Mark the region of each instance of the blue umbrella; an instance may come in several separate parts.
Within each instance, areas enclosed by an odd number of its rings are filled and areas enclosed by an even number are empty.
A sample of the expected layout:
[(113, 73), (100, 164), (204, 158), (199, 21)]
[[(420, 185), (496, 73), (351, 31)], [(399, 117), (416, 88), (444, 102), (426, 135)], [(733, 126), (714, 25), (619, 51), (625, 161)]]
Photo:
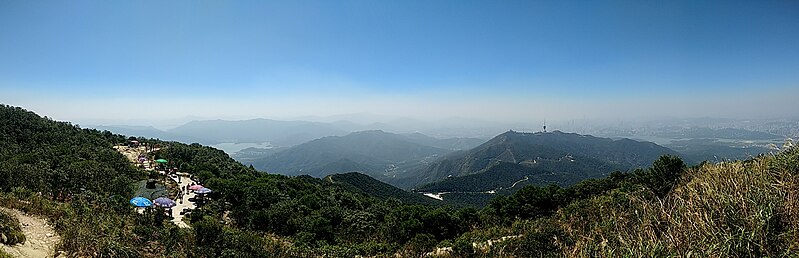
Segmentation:
[(194, 191), (195, 193), (200, 194), (206, 194), (212, 192), (212, 190), (204, 187)]
[(142, 197), (134, 197), (136, 198), (132, 198), (130, 201), (131, 204), (137, 207), (148, 207), (152, 205), (153, 204), (149, 199)]
[(157, 206), (165, 208), (170, 208), (176, 206), (176, 202), (175, 201), (165, 197), (160, 197), (153, 200), (153, 203)]

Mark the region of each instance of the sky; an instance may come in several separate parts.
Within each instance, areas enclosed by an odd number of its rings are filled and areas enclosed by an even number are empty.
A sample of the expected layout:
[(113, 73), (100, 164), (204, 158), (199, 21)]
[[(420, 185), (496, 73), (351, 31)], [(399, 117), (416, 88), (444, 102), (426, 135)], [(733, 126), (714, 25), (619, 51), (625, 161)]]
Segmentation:
[(799, 116), (799, 1), (405, 1), (0, 1), (0, 103), (20, 106), (46, 116), (71, 121), (129, 120), (140, 121), (186, 117), (217, 118), (282, 118), (364, 113), (431, 119), (454, 117), (499, 121), (520, 121), (532, 119), (675, 117), (772, 117)]

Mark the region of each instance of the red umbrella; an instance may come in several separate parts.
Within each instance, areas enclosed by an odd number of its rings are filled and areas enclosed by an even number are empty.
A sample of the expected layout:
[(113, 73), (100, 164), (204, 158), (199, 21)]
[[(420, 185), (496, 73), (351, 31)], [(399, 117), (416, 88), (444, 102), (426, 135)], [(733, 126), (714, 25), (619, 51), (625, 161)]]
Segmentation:
[(198, 190), (204, 187), (201, 185), (192, 185), (191, 187), (190, 185), (188, 189), (191, 190)]

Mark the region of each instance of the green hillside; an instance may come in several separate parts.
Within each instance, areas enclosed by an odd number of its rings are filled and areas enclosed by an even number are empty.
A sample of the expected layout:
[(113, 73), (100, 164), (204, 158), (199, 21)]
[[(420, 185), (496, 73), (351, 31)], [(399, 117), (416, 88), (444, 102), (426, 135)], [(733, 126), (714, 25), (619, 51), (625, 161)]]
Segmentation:
[(552, 160), (540, 161), (533, 165), (526, 165), (509, 162), (499, 162), (488, 167), (479, 173), (445, 179), (441, 181), (424, 185), (416, 188), (416, 191), (433, 192), (484, 192), (493, 190), (508, 193), (520, 189), (527, 185), (546, 185), (553, 184), (565, 187), (579, 182), (587, 178), (597, 178), (607, 176), (610, 172), (619, 170), (619, 166), (614, 166), (589, 158), (578, 160)]
[[(522, 133), (510, 131), (499, 135), (472, 150), (453, 153), (432, 163), (425, 168), (414, 173), (415, 181), (407, 183), (424, 189), (453, 190), (457, 188), (472, 191), (480, 191), (491, 190), (497, 187), (506, 186), (527, 176), (541, 181), (531, 181), (532, 184), (545, 184), (552, 183), (562, 185), (569, 185), (584, 179), (602, 177), (616, 170), (626, 171), (636, 168), (645, 167), (663, 154), (676, 155), (676, 152), (650, 142), (640, 142), (627, 139), (615, 140), (571, 133), (554, 132), (546, 133)], [(450, 177), (464, 177), (476, 174), (486, 174), (455, 180), (443, 180)], [(504, 163), (517, 164), (513, 166), (501, 166), (510, 169), (491, 168)], [(442, 187), (434, 187), (426, 184), (441, 181)], [(453, 185), (460, 182), (468, 185)], [(485, 182), (481, 185), (474, 184), (478, 182)]]
[(51, 197), (62, 199), (72, 195), (86, 191), (105, 194), (126, 194), (133, 190), (131, 185), (135, 179), (143, 179), (145, 174), (129, 165), (128, 161), (112, 148), (115, 142), (124, 142), (124, 137), (106, 132), (81, 128), (66, 122), (59, 122), (46, 118), (42, 118), (32, 112), (16, 107), (1, 105), (0, 110), (0, 169), (0, 189), (7, 191), (15, 187), (20, 187), (44, 194)]
[(288, 257), (373, 255), (405, 252), (417, 235), (434, 242), (452, 239), (477, 224), (472, 219), (474, 213), (463, 213), (447, 208), (408, 204), (396, 199), (381, 200), (343, 185), (305, 176), (291, 177), (262, 173), (236, 162), (222, 151), (201, 145), (143, 139), (137, 139), (149, 145), (161, 147), (152, 156), (169, 160), (170, 165), (193, 174), (206, 186), (214, 190), (209, 203), (189, 215), (190, 228), (179, 228), (154, 213), (137, 214), (128, 202), (133, 193), (133, 183), (146, 177), (145, 172), (134, 167), (120, 154), (113, 149), (113, 145), (125, 142), (125, 137), (105, 132), (81, 129), (68, 123), (52, 121), (20, 108), (1, 106), (0, 110), (2, 157), (1, 171), (4, 175), (0, 190), (0, 205), (23, 210), (49, 218), (62, 238), (56, 249), (78, 257)]
[(508, 197), (501, 197), (492, 201), (487, 212), (502, 218), (515, 218), (499, 223), (504, 225), (478, 230), (462, 235), (455, 243), (477, 242), (509, 236), (514, 237), (488, 247), (478, 248), (460, 247), (465, 252), (485, 256), (535, 257), (540, 256), (602, 257), (615, 256), (656, 257), (676, 256), (723, 257), (792, 257), (799, 254), (799, 248), (796, 244), (799, 239), (799, 209), (796, 201), (799, 196), (799, 149), (795, 148), (775, 156), (763, 156), (748, 160), (716, 164), (706, 163), (686, 168), (678, 158), (660, 158), (651, 168), (628, 174), (616, 174), (604, 179), (588, 180), (566, 189), (555, 187), (527, 187)]
[(345, 136), (332, 136), (310, 141), (269, 156), (253, 163), (256, 168), (263, 171), (288, 175), (310, 175), (316, 177), (322, 177), (334, 173), (342, 173), (356, 171), (364, 173), (379, 179), (386, 179), (390, 177), (404, 177), (408, 171), (416, 170), (428, 160), (450, 152), (449, 150), (418, 144), (410, 141), (404, 136), (380, 131), (364, 131), (349, 134)]
[[(648, 166), (626, 173), (611, 173), (602, 178), (584, 180), (567, 187), (528, 185), (509, 195), (492, 198), (486, 207), (457, 209), (438, 205), (421, 205), (395, 198), (390, 187), (360, 174), (336, 175), (327, 180), (304, 176), (287, 176), (263, 173), (235, 161), (219, 150), (201, 145), (143, 139), (138, 140), (162, 148), (150, 155), (169, 160), (170, 165), (193, 174), (206, 186), (214, 190), (208, 204), (192, 212), (187, 218), (190, 228), (180, 228), (152, 212), (136, 213), (128, 202), (134, 181), (147, 177), (142, 171), (130, 165), (112, 146), (124, 142), (127, 138), (106, 132), (81, 129), (68, 123), (52, 121), (20, 108), (1, 106), (0, 111), (0, 142), (2, 150), (0, 205), (47, 217), (61, 238), (55, 249), (69, 256), (86, 257), (420, 257), (442, 246), (440, 252), (431, 257), (652, 257), (675, 256), (724, 257), (792, 257), (799, 254), (799, 149), (794, 148), (776, 155), (761, 156), (748, 160), (686, 167), (681, 159), (674, 156), (661, 156)], [(504, 161), (524, 155), (500, 155)], [(514, 163), (504, 162), (495, 165), (508, 166)]]
[(333, 183), (346, 185), (357, 191), (382, 199), (388, 199), (392, 198), (402, 201), (403, 203), (426, 204), (436, 204), (436, 201), (432, 199), (419, 194), (408, 192), (385, 183), (363, 174), (355, 172), (348, 173), (328, 175), (325, 180)]

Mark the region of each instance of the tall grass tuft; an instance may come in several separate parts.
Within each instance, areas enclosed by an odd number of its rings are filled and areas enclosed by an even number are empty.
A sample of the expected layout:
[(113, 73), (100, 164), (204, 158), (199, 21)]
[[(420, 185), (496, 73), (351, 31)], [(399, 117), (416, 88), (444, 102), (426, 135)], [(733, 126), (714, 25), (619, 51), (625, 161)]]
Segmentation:
[(577, 202), (559, 211), (561, 226), (575, 243), (562, 247), (563, 254), (570, 256), (660, 256), (668, 255), (724, 257), (797, 255), (799, 211), (799, 183), (797, 179), (797, 150), (775, 156), (765, 156), (745, 161), (705, 164), (692, 168), (686, 168), (676, 187), (663, 198), (655, 197), (645, 188), (629, 191), (615, 190), (605, 195)]
[(706, 163), (697, 166), (681, 168), (677, 180), (660, 180), (672, 185), (661, 188), (650, 179), (635, 181), (597, 196), (574, 201), (551, 216), (534, 220), (517, 221), (508, 234), (521, 236), (498, 244), (476, 255), (489, 256), (525, 257), (534, 256), (596, 257), (661, 257), (665, 256), (698, 257), (766, 257), (799, 256), (799, 149), (793, 149), (776, 155), (764, 155), (745, 161), (725, 162), (716, 164)]

